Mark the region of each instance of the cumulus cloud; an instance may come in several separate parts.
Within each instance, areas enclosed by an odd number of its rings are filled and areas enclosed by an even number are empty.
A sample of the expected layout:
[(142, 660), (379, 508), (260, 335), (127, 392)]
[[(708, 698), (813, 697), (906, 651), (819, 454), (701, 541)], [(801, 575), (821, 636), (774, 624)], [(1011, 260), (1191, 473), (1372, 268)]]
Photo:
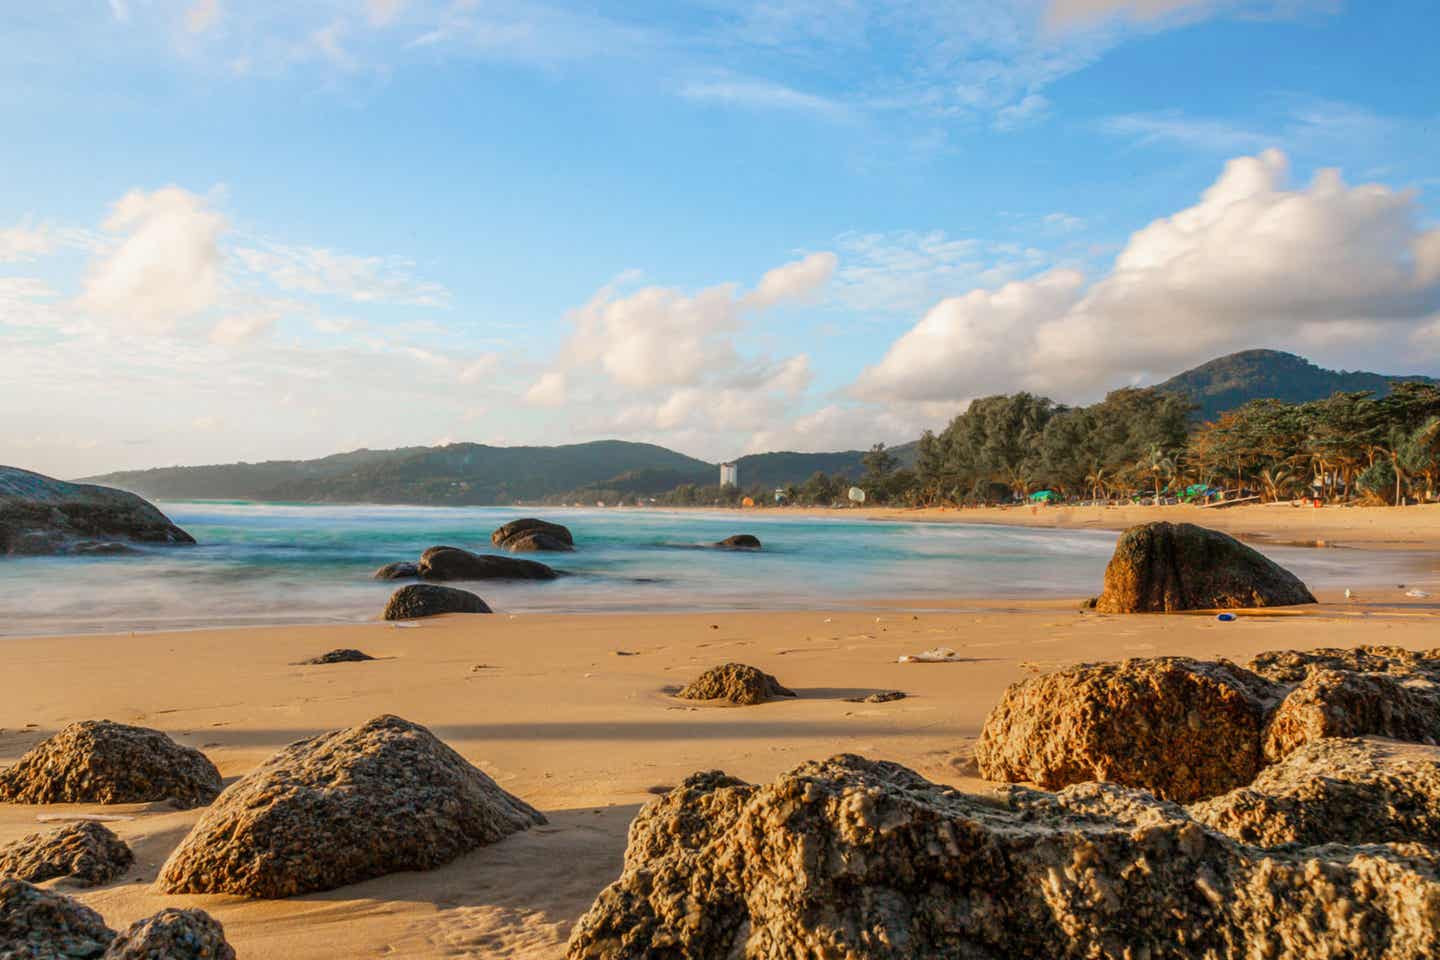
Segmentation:
[(222, 318), (211, 331), (210, 338), (211, 342), (227, 346), (236, 346), (262, 338), (270, 334), (283, 314), (283, 310), (274, 306), (266, 306), (249, 311), (230, 314)]
[(45, 224), (36, 225), (27, 221), (10, 228), (0, 229), (0, 262), (14, 262), (34, 259), (48, 254), (57, 247), (53, 229)]
[(550, 371), (541, 375), (528, 389), (525, 394), (526, 403), (535, 406), (556, 408), (565, 405), (568, 395), (568, 383), (565, 373), (558, 371)]
[(219, 241), (227, 225), (223, 215), (209, 208), (204, 198), (177, 187), (166, 187), (150, 193), (133, 190), (115, 204), (103, 228), (118, 236), (118, 242), (92, 266), (79, 303), (85, 310), (110, 318), (122, 326), (150, 333), (169, 333), (183, 320), (204, 312), (214, 306), (221, 292), (222, 258)]
[(856, 381), (853, 391), (864, 398), (935, 401), (1026, 387), (1070, 399), (1089, 399), (1114, 384), (1163, 376), (1223, 352), (1261, 345), (1288, 347), (1326, 360), (1326, 349), (1346, 345), (1330, 362), (1343, 362), (1360, 345), (1373, 357), (1404, 366), (1408, 342), (1440, 307), (1440, 230), (1423, 230), (1414, 194), (1375, 184), (1348, 186), (1336, 170), (1322, 170), (1306, 188), (1289, 188), (1286, 156), (1274, 150), (1233, 160), (1197, 204), (1134, 233), (1109, 273), (1087, 289), (1080, 274), (1063, 270), (941, 302)]
[(821, 252), (808, 255), (802, 259), (768, 271), (754, 290), (744, 300), (745, 305), (754, 309), (764, 309), (789, 301), (804, 301), (811, 298), (830, 281), (835, 272), (838, 260), (835, 254), (830, 252)]

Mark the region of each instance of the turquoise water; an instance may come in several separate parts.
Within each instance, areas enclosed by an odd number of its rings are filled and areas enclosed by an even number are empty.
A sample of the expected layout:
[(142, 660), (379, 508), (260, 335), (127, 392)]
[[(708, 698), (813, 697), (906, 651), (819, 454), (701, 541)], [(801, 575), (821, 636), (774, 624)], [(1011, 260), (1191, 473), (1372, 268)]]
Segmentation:
[[(573, 575), (549, 582), (489, 582), (471, 586), (497, 611), (512, 613), (817, 608), (854, 606), (873, 599), (931, 599), (1081, 596), (1097, 592), (1116, 536), (1110, 532), (865, 521), (846, 516), (807, 518), (651, 510), (551, 509), (543, 515), (572, 528), (579, 550), (538, 558)], [(162, 629), (278, 623), (355, 622), (375, 618), (395, 584), (370, 581), (370, 572), (389, 561), (414, 560), (427, 546), (446, 544), (491, 553), (489, 534), (497, 525), (529, 512), (505, 508), (438, 508), (371, 506), (286, 506), (243, 503), (171, 502), (159, 506), (201, 543), (196, 547), (145, 550), (140, 556), (0, 560), (0, 635)], [(1354, 576), (1357, 555), (1352, 551), (1268, 547), (1264, 550), (1315, 587), (1335, 586)], [(766, 548), (759, 553), (706, 550), (701, 546), (740, 531), (758, 535)], [(1372, 566), (1402, 559), (1364, 553), (1369, 581), (1384, 580), (1390, 571)]]

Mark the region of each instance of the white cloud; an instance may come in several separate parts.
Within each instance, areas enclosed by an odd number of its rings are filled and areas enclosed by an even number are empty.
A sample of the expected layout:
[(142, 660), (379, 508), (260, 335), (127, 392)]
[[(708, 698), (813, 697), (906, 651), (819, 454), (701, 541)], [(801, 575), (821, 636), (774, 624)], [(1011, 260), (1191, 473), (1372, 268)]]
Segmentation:
[(492, 352), (483, 355), (463, 365), (457, 377), (461, 383), (470, 384), (490, 381), (500, 368), (500, 355)]
[(1020, 245), (949, 237), (943, 230), (844, 234), (834, 240), (842, 255), (832, 294), (833, 301), (859, 311), (892, 313), (921, 311), (937, 301), (980, 285), (1000, 284), (1049, 264), (1051, 259), (1044, 251)]
[(324, 248), (269, 243), (262, 247), (239, 247), (233, 253), (248, 271), (267, 277), (282, 289), (339, 297), (358, 302), (378, 302), (425, 306), (442, 306), (449, 302), (449, 292), (443, 285), (416, 279), (412, 274), (414, 263), (402, 257), (358, 256)]
[(34, 225), (27, 221), (13, 227), (0, 230), (0, 262), (13, 262), (31, 260), (49, 254), (57, 246), (53, 228), (44, 224)]
[(381, 27), (388, 25), (395, 20), (407, 4), (407, 0), (367, 0), (366, 5), (367, 19), (372, 26)]
[(169, 333), (182, 321), (213, 308), (221, 292), (222, 262), (219, 240), (227, 224), (219, 213), (209, 209), (204, 198), (177, 187), (166, 187), (150, 193), (133, 190), (116, 203), (103, 228), (122, 237), (92, 266), (79, 304), (85, 309), (113, 320), (119, 325), (152, 333)]
[(185, 16), (185, 27), (191, 34), (199, 34), (207, 32), (219, 22), (222, 14), (220, 0), (194, 0), (187, 10)]
[(680, 88), (680, 95), (688, 100), (714, 102), (746, 108), (769, 109), (810, 113), (834, 120), (843, 119), (851, 113), (844, 104), (820, 95), (804, 92), (785, 85), (768, 81), (744, 78), (728, 78), (719, 80), (689, 82)]
[(550, 371), (541, 375), (528, 389), (525, 394), (525, 400), (529, 405), (553, 408), (563, 406), (568, 399), (568, 383), (565, 373), (558, 371)]
[(227, 346), (236, 346), (266, 337), (272, 332), (284, 312), (283, 307), (276, 305), (264, 305), (249, 311), (229, 314), (222, 318), (211, 331), (210, 338), (211, 342)]
[[(1191, 15), (1205, 15), (1241, 5), (1240, 0), (1050, 0), (1047, 13), (1048, 23), (1062, 27), (1087, 23), (1110, 17), (1120, 17), (1137, 21), (1152, 21), (1168, 15), (1182, 12)], [(1269, 6), (1279, 5), (1272, 2)]]
[(801, 259), (773, 269), (764, 274), (756, 288), (744, 300), (744, 305), (753, 309), (762, 310), (786, 302), (803, 302), (810, 299), (829, 282), (835, 272), (838, 260), (835, 254), (830, 252), (821, 252), (808, 255)]
[(1015, 103), (998, 108), (994, 123), (995, 128), (1004, 131), (1017, 129), (1035, 122), (1046, 114), (1050, 106), (1050, 100), (1041, 94), (1030, 93)]
[(855, 394), (877, 400), (944, 400), (1023, 388), (1052, 392), (1062, 399), (1089, 399), (1113, 384), (1161, 377), (1224, 352), (1260, 345), (1279, 346), (1352, 367), (1361, 346), (1368, 360), (1405, 368), (1412, 339), (1440, 306), (1440, 230), (1423, 231), (1414, 194), (1376, 185), (1347, 186), (1337, 171), (1324, 170), (1303, 190), (1287, 187), (1287, 160), (1278, 150), (1233, 160), (1197, 204), (1134, 233), (1109, 274), (1084, 291), (1081, 275), (1066, 270), (941, 302), (856, 381)]

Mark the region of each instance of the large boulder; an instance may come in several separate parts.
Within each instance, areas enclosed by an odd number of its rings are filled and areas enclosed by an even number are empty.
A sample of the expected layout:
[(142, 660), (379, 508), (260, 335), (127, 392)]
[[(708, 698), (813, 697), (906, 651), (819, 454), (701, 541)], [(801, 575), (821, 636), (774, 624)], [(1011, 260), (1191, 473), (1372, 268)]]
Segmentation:
[(163, 866), (156, 884), (167, 893), (227, 893), (260, 898), (285, 897), (333, 888), (398, 871), (431, 869), (471, 850), (546, 821), (539, 812), (512, 795), (421, 726), (388, 714), (349, 729), (326, 733), (291, 744), (231, 786), (201, 818)]
[(1184, 802), (1213, 796), (1250, 782), (1262, 766), (1261, 736), (1267, 709), (1277, 696), (1277, 688), (1261, 678), (1228, 662), (1209, 662), (1178, 658), (1153, 658), (1077, 666), (1014, 683), (987, 717), (974, 753), (980, 771), (987, 779), (1010, 782), (1028, 781), (1050, 790), (1090, 780), (1106, 780), (1149, 791), (1162, 798)]
[(1258, 552), (1223, 533), (1190, 524), (1159, 521), (1131, 527), (1122, 534), (1105, 573), (1104, 588), (1094, 609), (1110, 613), (1160, 612), (1202, 609), (1279, 606), (1314, 603), (1316, 599), (1299, 579)]
[(198, 909), (168, 908), (152, 916), (138, 921), (117, 935), (104, 955), (103, 960), (236, 960), (236, 953), (225, 937), (223, 926), (206, 912)]
[(111, 804), (167, 801), (182, 810), (208, 804), (219, 794), (222, 784), (218, 770), (200, 751), (178, 744), (161, 731), (100, 720), (74, 722), (36, 746), (0, 775), (0, 801), (19, 803), (94, 803)]
[(431, 584), (411, 584), (400, 588), (392, 594), (381, 616), (386, 621), (415, 619), (443, 614), (456, 613), (487, 614), (492, 612), (483, 599), (467, 591)]
[(418, 578), (420, 574), (417, 563), (403, 561), (386, 564), (375, 571), (372, 575), (372, 579), (379, 580), (393, 580)]
[(49, 833), (33, 834), (0, 849), (0, 876), (17, 878), (31, 883), (37, 883), (56, 878), (64, 878), (78, 886), (94, 886), (108, 883), (125, 873), (133, 862), (133, 854), (129, 847), (103, 824), (89, 821), (71, 824)]
[(103, 957), (115, 934), (105, 923), (100, 914), (69, 897), (11, 878), (0, 878), (0, 960), (94, 960)]
[(508, 522), (495, 530), (491, 535), (492, 545), (515, 552), (544, 551), (570, 551), (574, 549), (574, 541), (570, 530), (562, 525), (534, 518), (524, 518)]
[(1246, 664), (1249, 670), (1276, 682), (1296, 685), (1315, 669), (1322, 669), (1389, 674), (1402, 677), (1420, 676), (1440, 680), (1440, 650), (1418, 651), (1399, 647), (1375, 645), (1363, 645), (1353, 648), (1319, 648), (1307, 651), (1289, 650), (1263, 652)]
[(0, 466), (0, 554), (122, 553), (128, 543), (169, 545), (194, 544), (193, 537), (173, 524), (161, 511), (137, 495), (104, 486), (69, 483), (14, 467)]
[(1440, 749), (1366, 739), (1321, 739), (1303, 745), (1278, 764), (1265, 768), (1252, 784), (1189, 807), (1194, 818), (1242, 842), (1260, 846), (1420, 842), (1440, 849)]
[(420, 577), (430, 580), (451, 581), (506, 579), (529, 580), (550, 580), (559, 576), (554, 569), (536, 561), (492, 555), (479, 555), (456, 547), (436, 546), (428, 549), (423, 553), (417, 566)]
[(713, 544), (716, 548), (735, 550), (758, 550), (762, 549), (761, 541), (753, 535), (747, 534), (736, 534), (728, 537)]
[(1423, 676), (1330, 669), (1312, 667), (1302, 681), (1292, 689), (1270, 716), (1264, 734), (1263, 748), (1267, 760), (1280, 761), (1300, 746), (1323, 738), (1373, 736), (1429, 744), (1440, 742), (1440, 684)]
[(842, 756), (802, 766), (763, 786), (749, 786), (717, 772), (697, 775), (641, 811), (632, 825), (622, 873), (575, 925), (568, 947), (569, 960), (698, 960), (843, 957), (847, 960), (1058, 958), (1276, 957), (1417, 960), (1440, 952), (1440, 855), (1425, 846), (1334, 845), (1287, 852), (1247, 847), (1192, 820), (1181, 808), (1112, 784), (1086, 784), (1053, 796), (1015, 788), (1002, 798), (974, 797), (930, 782), (898, 765)]
[(709, 701), (722, 700), (738, 705), (754, 705), (780, 697), (796, 697), (795, 693), (779, 683), (775, 677), (749, 665), (737, 663), (726, 663), (706, 671), (676, 694), (681, 699)]

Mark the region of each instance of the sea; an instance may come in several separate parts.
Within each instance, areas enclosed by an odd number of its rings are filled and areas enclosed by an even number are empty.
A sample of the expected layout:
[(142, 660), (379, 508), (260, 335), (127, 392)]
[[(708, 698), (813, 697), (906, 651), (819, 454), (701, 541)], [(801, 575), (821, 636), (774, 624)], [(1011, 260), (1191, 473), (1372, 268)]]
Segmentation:
[[(915, 608), (967, 599), (1077, 598), (1098, 593), (1116, 532), (868, 520), (838, 509), (833, 517), (629, 508), (546, 509), (539, 514), (571, 528), (579, 549), (569, 554), (530, 554), (569, 575), (553, 581), (466, 584), (498, 612), (515, 614), (851, 608), (898, 600)], [(143, 548), (138, 555), (0, 559), (0, 636), (139, 631), (280, 624), (347, 623), (374, 620), (397, 584), (371, 580), (372, 571), (391, 561), (414, 560), (429, 546), (448, 545), (491, 553), (490, 532), (505, 521), (536, 514), (534, 508), (289, 505), (204, 501), (170, 501), (157, 504), (200, 545), (182, 548)], [(1259, 548), (1318, 589), (1392, 580), (1414, 561), (1403, 554), (1259, 544)], [(718, 551), (707, 545), (735, 533), (754, 533), (765, 545), (760, 552)]]

